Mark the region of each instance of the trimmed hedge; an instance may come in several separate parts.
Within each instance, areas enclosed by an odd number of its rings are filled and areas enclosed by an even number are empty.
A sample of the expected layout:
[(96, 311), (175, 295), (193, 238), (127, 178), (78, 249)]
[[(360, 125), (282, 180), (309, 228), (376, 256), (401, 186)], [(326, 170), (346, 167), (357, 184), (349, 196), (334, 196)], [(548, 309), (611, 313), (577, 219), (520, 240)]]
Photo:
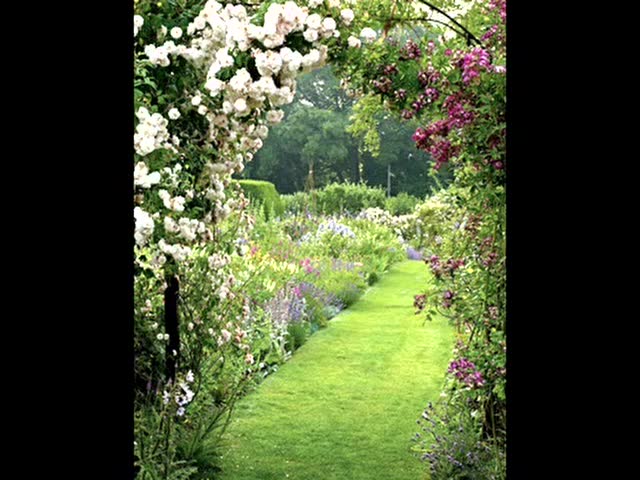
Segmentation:
[[(385, 191), (381, 188), (368, 186), (364, 184), (347, 183), (333, 183), (315, 191), (317, 213), (330, 215), (340, 213), (348, 213), (355, 214), (367, 208), (376, 207), (385, 208), (386, 196)], [(314, 210), (312, 198), (309, 193), (297, 192), (295, 194), (282, 196), (287, 210), (293, 213), (303, 213), (305, 209)]]
[(270, 218), (284, 214), (284, 207), (280, 196), (273, 183), (267, 181), (257, 180), (238, 180), (238, 183), (243, 190), (245, 194), (251, 201), (254, 205), (261, 204), (266, 218)]

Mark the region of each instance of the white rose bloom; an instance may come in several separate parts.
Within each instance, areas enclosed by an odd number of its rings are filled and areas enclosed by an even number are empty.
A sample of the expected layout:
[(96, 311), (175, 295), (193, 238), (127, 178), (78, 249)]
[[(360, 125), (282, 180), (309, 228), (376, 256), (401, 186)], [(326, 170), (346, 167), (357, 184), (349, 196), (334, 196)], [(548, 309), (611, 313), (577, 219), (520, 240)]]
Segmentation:
[(228, 114), (232, 113), (234, 109), (233, 105), (230, 101), (226, 100), (225, 100), (222, 105), (222, 109), (224, 113), (228, 115)]
[(177, 39), (181, 38), (182, 34), (183, 33), (181, 28), (179, 27), (173, 27), (170, 32), (171, 37), (175, 39)]
[(251, 74), (244, 68), (243, 69), (238, 70), (234, 76), (230, 79), (229, 83), (229, 87), (234, 91), (242, 93), (246, 91), (252, 82)]
[(215, 62), (212, 62), (207, 73), (207, 77), (208, 79), (213, 78), (215, 78), (217, 74), (222, 68), (222, 67), (217, 61), (213, 61)]
[(146, 244), (153, 233), (154, 229), (154, 222), (150, 215), (139, 207), (134, 207), (135, 229), (134, 237), (136, 242), (139, 246), (143, 246)]
[(322, 59), (321, 54), (318, 49), (312, 49), (310, 52), (303, 56), (302, 61), (302, 65), (307, 71), (321, 65)]
[(134, 184), (139, 185), (148, 173), (148, 169), (147, 165), (143, 162), (139, 162), (135, 165), (134, 170)]
[(360, 48), (361, 46), (361, 42), (359, 38), (352, 36), (350, 36), (347, 41), (348, 41), (348, 43), (349, 47), (354, 48)]
[(221, 92), (225, 85), (224, 82), (216, 78), (209, 78), (205, 84), (205, 89), (207, 89), (212, 97), (217, 96)]
[(308, 29), (304, 30), (303, 36), (306, 41), (311, 43), (317, 41), (318, 39), (318, 31), (314, 29)]
[(331, 8), (338, 8), (340, 5), (340, 0), (328, 0), (328, 6)]
[(234, 65), (234, 58), (228, 54), (228, 50), (226, 47), (217, 51), (215, 56), (216, 60), (222, 68), (229, 67)]
[(302, 61), (303, 55), (298, 51), (292, 51), (288, 59), (287, 64), (287, 70), (290, 72), (296, 72), (300, 69)]
[(261, 125), (257, 127), (256, 132), (256, 133), (260, 138), (265, 139), (267, 138), (269, 132), (268, 127), (265, 126), (265, 125)]
[(270, 51), (257, 53), (255, 57), (256, 67), (261, 76), (267, 76), (274, 75), (278, 73), (282, 67), (283, 60), (278, 52)]
[(144, 18), (139, 15), (134, 15), (134, 37), (136, 37), (138, 33), (140, 28), (142, 27), (144, 23)]
[(305, 11), (298, 6), (295, 2), (291, 1), (287, 1), (283, 6), (283, 10), (281, 16), (284, 21), (289, 25), (292, 31), (301, 30), (308, 15)]
[(180, 117), (180, 113), (178, 109), (176, 108), (171, 108), (168, 113), (168, 117), (172, 120), (176, 120)]
[(315, 13), (308, 16), (305, 23), (308, 27), (312, 29), (319, 30), (321, 27), (322, 23), (322, 19), (320, 15), (316, 13)]
[[(160, 173), (156, 171), (149, 174), (146, 179), (148, 185), (158, 184), (160, 181), (161, 177)], [(148, 188), (150, 187), (146, 187), (144, 188)]]
[(201, 104), (202, 99), (200, 95), (197, 95), (193, 97), (192, 96), (191, 103), (193, 106), (197, 106)]
[(329, 32), (333, 32), (336, 29), (337, 25), (334, 19), (330, 17), (326, 17), (322, 22), (322, 27), (325, 31)]
[(185, 211), (184, 210), (184, 208), (185, 198), (181, 196), (178, 196), (171, 199), (171, 204), (172, 210), (179, 212)]
[(196, 29), (196, 30), (200, 30), (204, 29), (206, 25), (206, 21), (204, 17), (199, 16), (195, 18), (193, 23)]
[(136, 116), (140, 121), (144, 121), (150, 117), (150, 114), (147, 108), (143, 107), (139, 107), (138, 111), (136, 112)]
[(343, 22), (347, 26), (351, 24), (355, 17), (353, 10), (349, 9), (345, 9), (341, 11), (341, 18)]
[(236, 112), (241, 115), (247, 113), (248, 111), (248, 107), (245, 99), (243, 98), (238, 98), (234, 103), (233, 105)]
[(284, 111), (280, 110), (272, 110), (268, 112), (267, 113), (266, 117), (268, 122), (273, 125), (277, 124), (281, 122), (284, 116)]
[(153, 185), (159, 183), (161, 178), (159, 172), (148, 173), (148, 169), (147, 165), (143, 162), (139, 162), (135, 165), (134, 172), (134, 185), (137, 186), (148, 189)]
[(277, 35), (272, 35), (264, 37), (263, 43), (266, 48), (272, 49), (282, 45), (283, 44), (285, 40), (285, 36), (281, 34), (275, 34)]
[(164, 227), (165, 231), (169, 232), (174, 233), (178, 232), (179, 230), (178, 224), (170, 217), (165, 217), (164, 220)]
[(333, 37), (335, 38), (339, 38), (341, 36), (341, 32), (339, 30), (335, 30), (333, 33)]
[(265, 38), (265, 33), (263, 27), (256, 25), (252, 24), (248, 24), (247, 27), (247, 34), (248, 38), (253, 39), (257, 39), (255, 40), (261, 41)]
[(364, 27), (360, 33), (360, 37), (364, 38), (366, 42), (367, 41), (370, 42), (374, 40), (377, 36), (377, 34), (374, 30), (369, 27)]

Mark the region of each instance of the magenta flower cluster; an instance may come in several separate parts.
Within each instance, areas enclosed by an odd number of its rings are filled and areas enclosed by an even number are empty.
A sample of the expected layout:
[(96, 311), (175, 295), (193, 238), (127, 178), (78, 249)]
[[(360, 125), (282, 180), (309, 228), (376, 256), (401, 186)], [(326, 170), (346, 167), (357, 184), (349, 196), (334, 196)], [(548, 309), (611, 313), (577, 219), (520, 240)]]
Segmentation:
[(460, 59), (456, 61), (458, 66), (462, 71), (462, 79), (465, 84), (468, 84), (475, 79), (479, 77), (481, 70), (490, 71), (492, 70), (490, 53), (482, 48), (474, 48), (471, 52), (466, 54)]
[(441, 78), (441, 73), (435, 69), (432, 65), (429, 65), (426, 70), (420, 71), (417, 77), (419, 82), (423, 87), (431, 85), (435, 85)]
[(451, 142), (446, 137), (450, 130), (449, 121), (441, 120), (430, 124), (427, 128), (419, 127), (411, 138), (416, 142), (416, 147), (429, 153), (436, 162), (434, 168), (439, 169), (443, 163), (448, 162), (451, 157), (457, 155), (459, 148), (452, 146)]
[(498, 30), (498, 26), (497, 25), (493, 25), (486, 33), (482, 35), (481, 40), (484, 42), (490, 39), (496, 34)]
[(465, 106), (469, 104), (463, 98), (460, 94), (455, 95), (449, 95), (443, 103), (443, 106), (446, 110), (449, 118), (448, 123), (449, 129), (454, 128), (461, 128), (470, 123), (474, 120), (474, 116), (473, 112), (466, 110)]
[(452, 290), (448, 290), (443, 293), (443, 302), (442, 304), (443, 308), (447, 308), (447, 309), (451, 307), (454, 296), (455, 298), (455, 294)]
[(418, 45), (412, 40), (408, 40), (404, 47), (401, 50), (400, 55), (400, 59), (405, 60), (413, 60), (417, 59), (421, 57), (421, 51)]
[(379, 80), (374, 80), (373, 83), (374, 88), (381, 93), (387, 93), (391, 90), (392, 86), (392, 81), (389, 77), (383, 76), (378, 79)]
[(502, 21), (504, 22), (506, 19), (506, 0), (491, 0), (489, 3), (489, 7), (488, 7), (490, 11), (497, 9), (499, 9), (499, 13)]
[(438, 278), (445, 276), (453, 276), (454, 272), (465, 265), (464, 259), (456, 259), (450, 258), (445, 262), (441, 262), (440, 258), (436, 255), (432, 255), (429, 259), (429, 263), (432, 273)]
[(318, 269), (314, 268), (314, 267), (311, 262), (311, 259), (307, 258), (304, 259), (300, 261), (300, 265), (307, 274), (314, 274), (314, 273), (318, 276), (320, 273)]
[[(459, 153), (459, 149), (453, 146), (450, 141), (446, 138), (451, 130), (461, 128), (473, 121), (475, 117), (473, 112), (464, 107), (468, 104), (461, 95), (449, 95), (442, 104), (448, 115), (446, 119), (433, 122), (425, 128), (419, 127), (412, 137), (418, 149), (428, 152), (436, 162), (434, 168), (439, 169), (443, 163), (447, 162)], [(437, 100), (440, 94), (438, 90), (433, 87), (426, 87), (424, 93), (411, 105), (417, 114), (429, 102)]]
[(452, 361), (448, 368), (448, 372), (454, 375), (461, 382), (472, 388), (479, 388), (484, 386), (485, 381), (480, 371), (479, 371), (474, 363), (465, 358), (460, 358), (462, 359)]

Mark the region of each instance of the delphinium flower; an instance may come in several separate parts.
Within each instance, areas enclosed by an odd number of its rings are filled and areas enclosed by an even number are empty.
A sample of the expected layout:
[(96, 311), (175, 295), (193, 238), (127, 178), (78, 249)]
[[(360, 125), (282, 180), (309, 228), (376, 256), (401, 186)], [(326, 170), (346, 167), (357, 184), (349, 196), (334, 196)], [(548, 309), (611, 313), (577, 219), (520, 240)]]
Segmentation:
[(407, 250), (407, 258), (411, 260), (422, 260), (422, 253), (418, 250), (417, 250), (410, 246), (408, 246), (406, 252)]
[(337, 222), (333, 219), (327, 222), (323, 222), (318, 228), (317, 233), (317, 237), (327, 232), (331, 232), (337, 235), (343, 236), (351, 238), (355, 238), (355, 233), (347, 226)]
[(344, 303), (334, 294), (326, 291), (309, 282), (302, 282), (299, 286), (300, 291), (302, 294), (327, 307), (331, 307), (336, 313), (344, 309)]
[(354, 262), (345, 261), (341, 259), (337, 258), (333, 258), (331, 259), (332, 263), (332, 270), (337, 271), (348, 271), (350, 272), (354, 270), (355, 266)]

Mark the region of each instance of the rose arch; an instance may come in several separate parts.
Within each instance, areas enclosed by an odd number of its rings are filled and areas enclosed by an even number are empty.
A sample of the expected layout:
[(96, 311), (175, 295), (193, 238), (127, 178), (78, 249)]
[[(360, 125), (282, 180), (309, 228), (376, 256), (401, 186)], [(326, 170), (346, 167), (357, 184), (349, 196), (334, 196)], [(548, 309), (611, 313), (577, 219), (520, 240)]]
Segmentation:
[[(352, 131), (363, 136), (367, 148), (376, 149), (375, 116), (383, 110), (422, 122), (412, 140), (433, 157), (436, 169), (446, 163), (456, 168), (458, 197), (463, 199), (461, 232), (469, 235), (469, 242), (454, 245), (446, 257), (432, 258), (429, 265), (441, 283), (445, 298), (428, 295), (435, 308), (446, 310), (464, 337), (450, 371), (452, 380), (465, 385), (484, 419), (486, 436), (504, 438), (504, 334), (504, 297), (505, 69), (505, 1), (475, 1), (323, 0), (221, 2), (180, 0), (162, 1), (136, 0), (134, 22), (134, 97), (135, 105), (134, 166), (136, 454), (139, 460), (147, 455), (140, 445), (142, 439), (167, 438), (198, 395), (207, 396), (223, 418), (229, 415), (244, 382), (257, 370), (246, 326), (253, 313), (249, 300), (242, 295), (242, 286), (252, 278), (235, 278), (230, 265), (247, 253), (244, 242), (255, 221), (247, 211), (248, 201), (232, 179), (262, 146), (270, 127), (284, 120), (282, 106), (293, 103), (298, 75), (332, 63), (347, 89), (359, 99)], [(461, 275), (464, 264), (485, 265), (488, 276)], [(156, 452), (164, 450), (168, 458), (177, 458), (168, 444), (158, 443)], [(158, 412), (156, 425), (140, 419), (151, 410)], [(471, 299), (472, 291), (484, 292), (482, 299)], [(165, 466), (165, 479), (173, 467)]]

